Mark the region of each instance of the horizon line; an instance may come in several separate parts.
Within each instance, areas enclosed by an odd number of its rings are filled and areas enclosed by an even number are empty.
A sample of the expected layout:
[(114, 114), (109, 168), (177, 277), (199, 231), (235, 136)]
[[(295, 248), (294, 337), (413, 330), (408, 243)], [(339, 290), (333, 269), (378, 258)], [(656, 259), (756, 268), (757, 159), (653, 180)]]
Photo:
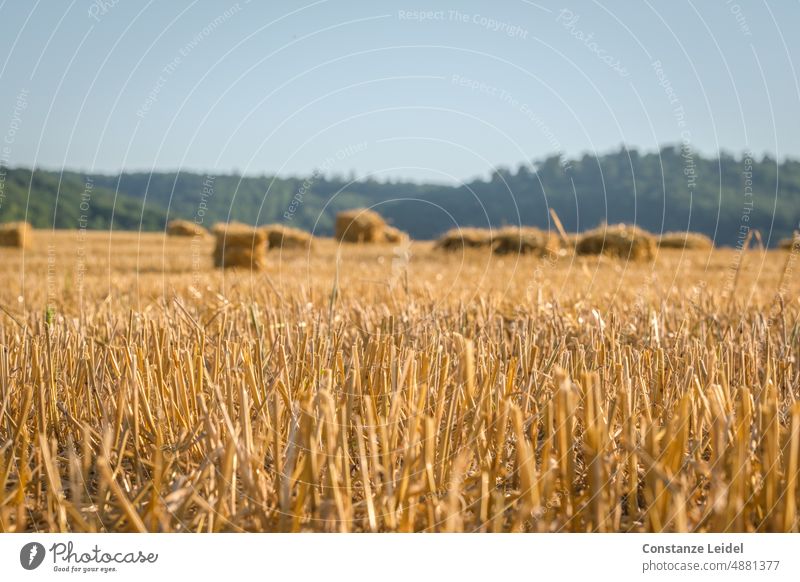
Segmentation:
[[(244, 178), (303, 179), (318, 172), (319, 168), (312, 168), (303, 174), (281, 174), (264, 171), (244, 173), (235, 168), (222, 171), (214, 171), (192, 167), (183, 169), (166, 167), (149, 169), (139, 168), (130, 169), (90, 171), (83, 168), (35, 166), (21, 164), (7, 165), (0, 163), (0, 173), (10, 170), (22, 170), (64, 174), (69, 173), (112, 178), (127, 175), (143, 174), (147, 175), (164, 174), (191, 174), (201, 176), (220, 176)], [(657, 155), (669, 148), (680, 150), (685, 146), (680, 142), (666, 142), (656, 149), (642, 149), (621, 145), (614, 149), (592, 153), (587, 150), (569, 156), (557, 151), (533, 159), (527, 163), (523, 161), (495, 166), (487, 171), (470, 177), (452, 181), (422, 180), (399, 176), (387, 176), (382, 180), (374, 180), (380, 183), (405, 183), (419, 185), (448, 185), (467, 184), (490, 179), (494, 171), (503, 170), (518, 170), (526, 165), (536, 171), (536, 164), (553, 158), (576, 161), (588, 156), (598, 158), (620, 153), (636, 154), (642, 156)], [(719, 159), (724, 155), (739, 161), (749, 158), (762, 163), (768, 159), (774, 160), (778, 166), (783, 164), (800, 162), (800, 155), (786, 154), (777, 157), (773, 152), (765, 151), (757, 154), (745, 148), (735, 151), (723, 147), (714, 152), (704, 152), (690, 147), (693, 154), (706, 159)], [(380, 170), (358, 176), (351, 181), (347, 176), (356, 172), (354, 168), (346, 171), (320, 174), (323, 178), (355, 182), (364, 182), (380, 174)]]

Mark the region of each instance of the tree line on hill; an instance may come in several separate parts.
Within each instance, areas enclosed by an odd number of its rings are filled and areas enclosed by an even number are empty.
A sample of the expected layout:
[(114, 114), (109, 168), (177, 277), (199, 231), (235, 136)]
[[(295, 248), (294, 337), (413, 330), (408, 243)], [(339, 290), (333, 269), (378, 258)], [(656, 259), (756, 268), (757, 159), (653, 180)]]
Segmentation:
[(235, 220), (251, 224), (281, 223), (326, 236), (332, 234), (336, 211), (357, 207), (372, 207), (386, 217), (387, 221), (418, 239), (433, 239), (454, 226), (495, 227), (520, 224), (553, 229), (549, 209), (554, 208), (567, 231), (583, 231), (603, 223), (631, 222), (653, 232), (696, 231), (712, 237), (717, 245), (736, 245), (748, 228), (758, 229), (771, 246), (797, 229), (800, 218), (800, 161), (726, 154), (707, 158), (682, 147), (668, 146), (647, 154), (625, 149), (601, 155), (568, 159), (552, 156), (513, 169), (499, 168), (490, 176), (459, 185), (425, 184), (402, 181), (351, 180), (314, 172), (306, 177), (286, 177), (223, 175), (211, 176), (187, 172), (125, 173), (118, 175), (89, 175), (72, 171), (61, 172), (23, 168), (0, 168), (0, 222), (26, 219), (38, 228), (74, 228), (161, 231), (169, 219), (184, 218), (210, 227), (214, 222)]

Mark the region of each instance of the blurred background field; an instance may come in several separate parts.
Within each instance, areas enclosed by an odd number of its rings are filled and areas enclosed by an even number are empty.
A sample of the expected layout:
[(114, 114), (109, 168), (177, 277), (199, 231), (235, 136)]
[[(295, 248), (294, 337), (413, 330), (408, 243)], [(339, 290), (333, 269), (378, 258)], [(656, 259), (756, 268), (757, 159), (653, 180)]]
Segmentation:
[[(514, 305), (521, 313), (531, 313), (544, 302), (556, 301), (562, 306), (630, 309), (632, 301), (653, 300), (682, 304), (692, 298), (705, 298), (721, 309), (730, 305), (754, 309), (770, 304), (777, 290), (791, 254), (786, 250), (738, 250), (729, 248), (696, 250), (659, 248), (653, 262), (616, 260), (602, 256), (492, 254), (490, 249), (469, 249), (446, 252), (437, 251), (429, 240), (398, 244), (354, 245), (317, 237), (314, 249), (270, 249), (264, 272), (214, 269), (212, 260), (213, 238), (172, 237), (153, 232), (37, 230), (30, 249), (0, 248), (0, 269), (4, 282), (0, 297), (3, 305), (10, 309), (43, 310), (49, 303), (57, 313), (74, 317), (82, 308), (89, 313), (105, 300), (122, 309), (143, 309), (171, 301), (174, 296), (202, 307), (203, 297), (231, 294), (240, 300), (265, 299), (279, 291), (288, 301), (310, 301), (318, 308), (327, 307), (338, 269), (338, 299), (345, 302), (361, 300), (385, 304), (397, 299), (430, 301), (441, 305), (480, 302), (496, 305)], [(797, 278), (791, 272), (782, 278), (789, 298), (798, 290)], [(736, 271), (739, 279), (733, 300), (730, 296)]]

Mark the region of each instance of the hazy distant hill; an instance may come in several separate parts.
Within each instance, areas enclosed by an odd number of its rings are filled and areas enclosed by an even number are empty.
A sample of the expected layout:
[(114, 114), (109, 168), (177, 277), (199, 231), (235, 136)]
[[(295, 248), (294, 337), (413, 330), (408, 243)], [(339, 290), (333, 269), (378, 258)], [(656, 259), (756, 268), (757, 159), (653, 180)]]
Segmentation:
[[(622, 150), (597, 157), (589, 156), (565, 161), (553, 156), (517, 170), (501, 169), (485, 180), (476, 180), (458, 187), (409, 183), (355, 182), (312, 174), (306, 178), (245, 177), (229, 175), (210, 177), (189, 173), (124, 174), (120, 176), (87, 176), (74, 172), (35, 171), (32, 182), (30, 169), (7, 169), (0, 199), (0, 221), (16, 220), (26, 216), (37, 227), (77, 228), (83, 219), (89, 228), (107, 229), (112, 222), (115, 229), (161, 230), (169, 218), (201, 219), (205, 225), (228, 219), (257, 224), (284, 222), (329, 236), (337, 209), (375, 205), (392, 223), (419, 239), (433, 238), (453, 226), (499, 226), (518, 223), (549, 227), (548, 206), (556, 210), (568, 230), (585, 230), (605, 220), (612, 222), (634, 222), (651, 231), (696, 230), (714, 237), (718, 244), (734, 245), (742, 227), (758, 228), (774, 244), (778, 238), (789, 236), (800, 219), (800, 162), (791, 160), (778, 164), (769, 158), (753, 160), (723, 154), (718, 158), (707, 158), (668, 146), (659, 152), (644, 154)], [(86, 182), (92, 183), (88, 200)]]

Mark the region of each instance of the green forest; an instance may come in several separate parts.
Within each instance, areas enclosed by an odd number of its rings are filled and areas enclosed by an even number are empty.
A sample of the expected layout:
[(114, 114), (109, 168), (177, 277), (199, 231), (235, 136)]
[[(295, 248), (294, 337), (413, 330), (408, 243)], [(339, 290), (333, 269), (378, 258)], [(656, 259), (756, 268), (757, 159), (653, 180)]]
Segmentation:
[(418, 239), (430, 239), (455, 226), (497, 227), (518, 224), (552, 228), (548, 209), (553, 207), (568, 231), (582, 231), (602, 223), (631, 222), (653, 232), (693, 230), (710, 235), (718, 245), (735, 245), (743, 230), (754, 227), (771, 246), (797, 228), (800, 220), (800, 161), (726, 154), (708, 158), (678, 146), (667, 146), (658, 151), (644, 154), (625, 149), (598, 156), (565, 159), (553, 156), (515, 168), (499, 168), (494, 174), (457, 186), (396, 181), (352, 180), (313, 172), (305, 177), (241, 176), (167, 172), (100, 175), (15, 168), (0, 168), (0, 222), (26, 219), (38, 228), (77, 229), (162, 230), (169, 219), (183, 218), (211, 226), (214, 222), (234, 220), (252, 224), (280, 222), (325, 236), (331, 234), (336, 211), (359, 206), (373, 207), (393, 224)]

